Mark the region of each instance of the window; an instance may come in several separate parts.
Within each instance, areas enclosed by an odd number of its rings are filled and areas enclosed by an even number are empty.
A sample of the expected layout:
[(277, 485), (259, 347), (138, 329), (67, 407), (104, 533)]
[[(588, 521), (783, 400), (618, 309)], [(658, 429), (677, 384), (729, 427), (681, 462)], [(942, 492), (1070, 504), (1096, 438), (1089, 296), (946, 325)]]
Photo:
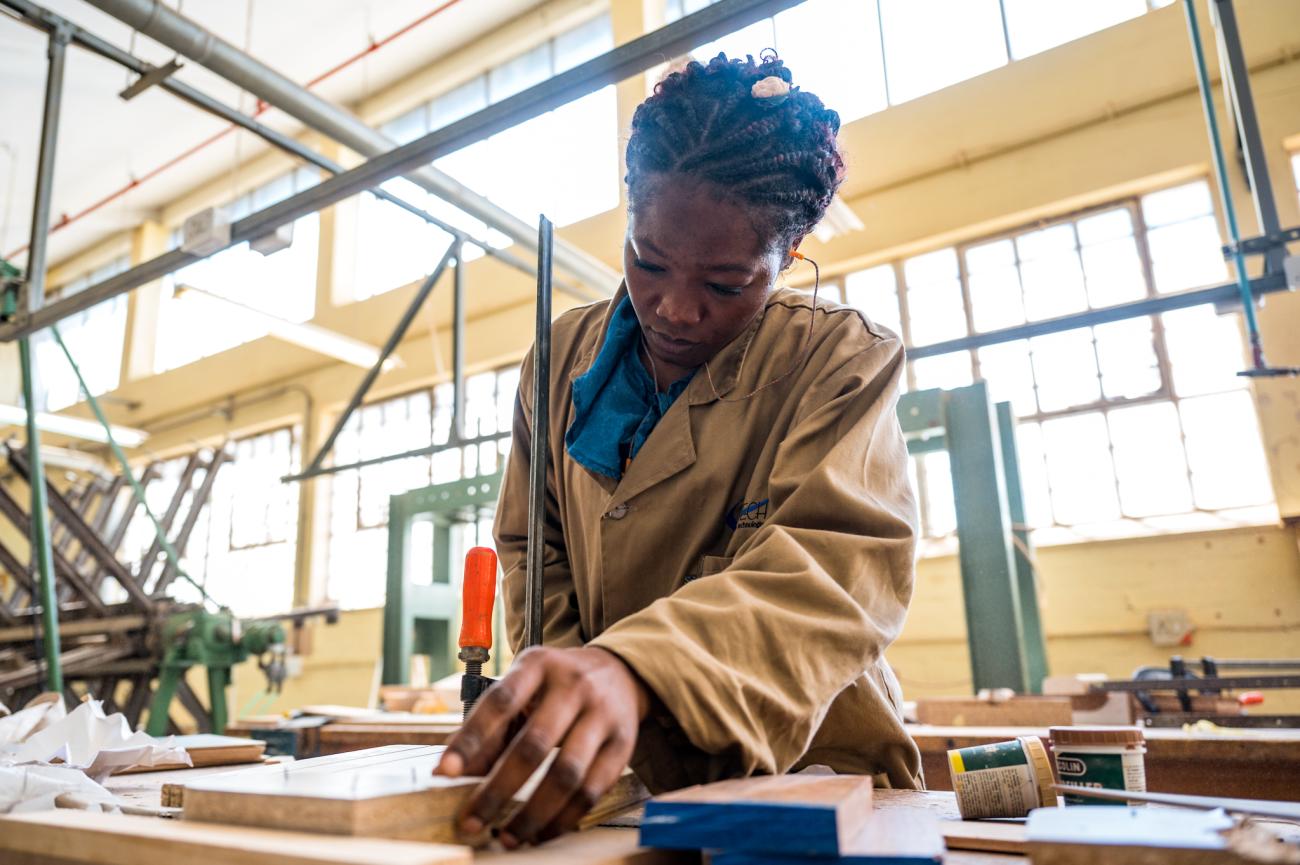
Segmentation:
[[(329, 557), (326, 594), (348, 609), (383, 605), (385, 592), (385, 571), (375, 564), (386, 560), (389, 496), (410, 490), (500, 471), (509, 444), (520, 371), (515, 367), (466, 377), (465, 385), (465, 438), (485, 440), (433, 453), (332, 474)], [(450, 442), (453, 398), (450, 382), (364, 406), (353, 414), (335, 444), (334, 463), (345, 464)]]
[[(614, 86), (609, 86), (434, 161), (433, 165), (485, 198), (532, 224), (543, 212), (559, 227), (616, 208), (619, 200), (617, 106)], [(403, 144), (552, 77), (613, 48), (612, 28), (608, 14), (595, 18), (516, 57), (384, 125), (381, 130)], [(357, 243), (358, 300), (408, 284), (432, 271), (451, 237), (425, 221), (371, 195), (363, 193)], [(412, 183), (401, 179), (384, 184), (385, 188), (435, 216), (501, 249), (511, 240)], [(465, 259), (472, 260), (483, 253), (477, 247), (468, 247)]]
[[(906, 373), (909, 388), (953, 388), (986, 379), (996, 401), (1009, 401), (1018, 419), (1018, 439), (1028, 522), (1038, 533), (1037, 542), (1260, 523), (1277, 518), (1259, 432), (1244, 380), (1235, 375), (1244, 363), (1236, 315), (1219, 315), (1205, 306), (914, 360)], [(1225, 281), (1227, 276), (1208, 185), (1198, 181), (961, 246), (942, 249), (850, 275), (843, 281), (846, 301), (900, 332), (908, 345), (919, 346)], [(939, 538), (955, 528), (947, 453), (930, 453), (915, 461), (925, 535)]]
[[(95, 396), (114, 390), (119, 385), (125, 336), (127, 296), (119, 295), (61, 320), (58, 324), (60, 334), (69, 351), (77, 361), (88, 387)], [(37, 410), (56, 411), (81, 402), (83, 398), (76, 376), (49, 330), (34, 335), (33, 343), (38, 389), (34, 396)], [(52, 298), (68, 297), (130, 268), (130, 256), (122, 256), (52, 292)]]
[[(287, 611), (293, 606), (297, 542), (299, 484), (281, 482), (280, 478), (298, 471), (300, 457), (297, 430), (284, 428), (232, 441), (224, 448), (233, 460), (225, 462), (218, 471), (207, 505), (201, 510), (181, 561), (186, 571), (217, 603), (228, 605), (239, 616), (261, 616)], [(163, 513), (174, 495), (188, 457), (181, 457), (162, 463), (155, 479), (146, 486), (146, 499), (156, 514)], [(153, 528), (141, 508), (130, 523), (123, 548), (133, 573), (155, 537)], [(168, 594), (184, 602), (198, 602), (201, 596), (190, 584), (178, 579), (168, 589)], [(197, 471), (190, 481), (191, 496), (204, 481), (204, 471)], [(186, 499), (180, 513), (187, 514), (189, 505)]]
[[(764, 48), (774, 48), (797, 74), (796, 84), (818, 94), (846, 122), (941, 89), (993, 69), (1135, 17), (1173, 0), (899, 0), (807, 0), (795, 7), (692, 50), (691, 55), (704, 62), (723, 50), (731, 57), (757, 56)], [(668, 22), (711, 5), (715, 0), (665, 0)]]
[[(292, 243), (287, 247), (266, 256), (251, 249), (246, 241), (175, 271), (164, 280), (165, 294), (160, 311), (154, 372), (164, 372), (267, 335), (265, 322), (241, 309), (239, 303), (290, 321), (305, 322), (314, 316), (319, 235), (319, 214), (309, 214), (292, 223)], [(237, 220), (319, 182), (317, 169), (303, 168), (280, 177), (231, 202), (226, 208), (231, 220)], [(218, 295), (236, 303), (227, 303), (209, 295)], [(185, 291), (187, 285), (202, 291)]]

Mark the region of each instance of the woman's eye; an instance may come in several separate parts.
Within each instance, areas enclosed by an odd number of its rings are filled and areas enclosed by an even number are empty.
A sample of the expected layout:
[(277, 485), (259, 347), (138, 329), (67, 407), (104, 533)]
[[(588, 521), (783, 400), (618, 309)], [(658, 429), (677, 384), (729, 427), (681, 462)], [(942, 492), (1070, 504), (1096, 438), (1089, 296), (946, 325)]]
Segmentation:
[(651, 273), (660, 273), (664, 272), (664, 268), (635, 258), (634, 265), (639, 269)]
[(743, 292), (743, 287), (731, 286), (713, 283), (709, 283), (708, 287), (717, 294), (730, 297), (739, 296)]

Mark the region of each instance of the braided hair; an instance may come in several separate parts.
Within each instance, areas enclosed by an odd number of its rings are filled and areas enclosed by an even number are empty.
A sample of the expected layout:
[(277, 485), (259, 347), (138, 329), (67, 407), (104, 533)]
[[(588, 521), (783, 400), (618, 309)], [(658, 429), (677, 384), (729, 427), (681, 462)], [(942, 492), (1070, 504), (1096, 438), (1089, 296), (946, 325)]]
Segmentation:
[(785, 95), (758, 98), (751, 93), (754, 83), (774, 76), (789, 84), (793, 76), (774, 52), (768, 50), (757, 64), (751, 55), (740, 61), (721, 53), (706, 64), (694, 61), (663, 79), (634, 113), (626, 155), (629, 202), (634, 205), (653, 175), (672, 172), (688, 174), (711, 181), (742, 202), (758, 207), (773, 242), (789, 244), (809, 233), (822, 218), (845, 174), (844, 163), (835, 140), (840, 124), (838, 113), (824, 107), (819, 97), (792, 86)]

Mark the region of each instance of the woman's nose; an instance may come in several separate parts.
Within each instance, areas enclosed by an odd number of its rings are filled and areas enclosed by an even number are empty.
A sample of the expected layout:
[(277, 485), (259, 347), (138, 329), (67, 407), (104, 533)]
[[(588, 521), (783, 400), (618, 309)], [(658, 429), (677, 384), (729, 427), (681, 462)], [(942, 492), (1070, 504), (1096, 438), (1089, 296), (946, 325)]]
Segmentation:
[(682, 287), (674, 287), (665, 291), (660, 297), (656, 312), (663, 322), (679, 327), (691, 327), (699, 322), (698, 306), (689, 298), (689, 292)]

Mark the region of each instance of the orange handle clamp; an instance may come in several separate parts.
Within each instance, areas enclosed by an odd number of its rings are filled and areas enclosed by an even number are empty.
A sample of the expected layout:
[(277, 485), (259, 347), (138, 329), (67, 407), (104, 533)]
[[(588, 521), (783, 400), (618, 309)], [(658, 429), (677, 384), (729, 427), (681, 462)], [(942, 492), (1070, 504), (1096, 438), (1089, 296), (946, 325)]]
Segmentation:
[(466, 554), (462, 592), (463, 601), (462, 622), (459, 643), (460, 648), (473, 647), (492, 648), (492, 614), (497, 578), (498, 560), (494, 550), (484, 547), (474, 547)]

